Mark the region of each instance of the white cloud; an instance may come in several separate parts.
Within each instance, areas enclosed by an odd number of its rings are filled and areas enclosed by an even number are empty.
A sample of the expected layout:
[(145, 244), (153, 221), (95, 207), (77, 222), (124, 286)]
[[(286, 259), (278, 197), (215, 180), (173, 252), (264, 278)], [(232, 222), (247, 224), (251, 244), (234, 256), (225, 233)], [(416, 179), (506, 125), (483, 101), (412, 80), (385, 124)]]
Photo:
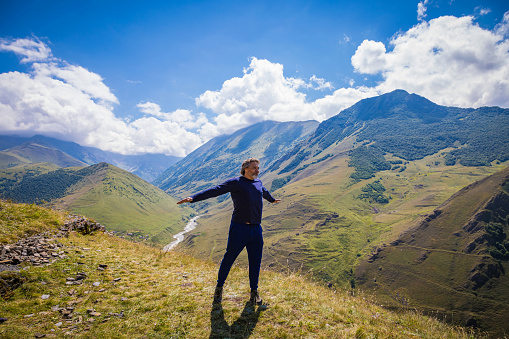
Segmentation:
[(368, 40), (364, 40), (358, 48), (357, 47), (356, 53), (352, 56), (351, 60), (352, 64), (357, 72), (369, 74), (375, 74), (383, 70), (386, 66), (386, 49), (384, 43)]
[(72, 86), (78, 90), (86, 94), (91, 98), (98, 100), (102, 104), (106, 105), (113, 104), (118, 104), (118, 99), (112, 94), (110, 90), (103, 82), (103, 79), (98, 74), (91, 72), (80, 66), (70, 65), (64, 62), (58, 63), (54, 62), (48, 63), (34, 63), (33, 67), (35, 71), (35, 76), (39, 78), (48, 77), (52, 77), (63, 80), (66, 83)]
[[(4, 50), (14, 52), (25, 57), (22, 62), (36, 61), (30, 73), (10, 72), (0, 74), (0, 133), (14, 133), (28, 135), (38, 133), (76, 142), (85, 146), (91, 146), (124, 154), (147, 153), (164, 153), (183, 157), (204, 142), (196, 133), (189, 132), (186, 127), (201, 126), (204, 122), (203, 114), (191, 119), (188, 111), (179, 110), (167, 115), (164, 121), (151, 117), (145, 117), (128, 123), (116, 117), (113, 111), (113, 105), (118, 103), (118, 99), (113, 95), (100, 76), (79, 66), (73, 66), (52, 57), (50, 49), (38, 41), (33, 44), (23, 41), (10, 41), (2, 40)], [(42, 52), (32, 54), (35, 45)], [(146, 110), (151, 108), (157, 113), (154, 105)]]
[(196, 117), (192, 115), (192, 112), (188, 110), (180, 109), (173, 112), (162, 112), (161, 108), (158, 104), (150, 102), (145, 102), (137, 105), (141, 112), (157, 117), (163, 120), (178, 123), (182, 127), (193, 130), (201, 127), (208, 122), (208, 120), (204, 113), (198, 113)]
[[(383, 42), (364, 40), (350, 59), (355, 72), (381, 76), (381, 81), (374, 87), (360, 86), (354, 88), (355, 80), (349, 79), (349, 88), (334, 89), (332, 83), (315, 75), (308, 79), (285, 77), (283, 65), (252, 57), (242, 76), (226, 80), (220, 89), (206, 91), (195, 100), (197, 106), (209, 110), (212, 116), (183, 109), (166, 112), (155, 102), (141, 102), (136, 106), (146, 116), (132, 121), (119, 119), (113, 112), (118, 100), (100, 76), (80, 66), (74, 66), (53, 57), (49, 48), (38, 40), (19, 39), (14, 41), (0, 40), (0, 50), (18, 53), (23, 63), (34, 63), (30, 73), (11, 72), (0, 74), (0, 133), (41, 133), (86, 145), (126, 154), (150, 152), (184, 156), (211, 138), (223, 134), (229, 134), (239, 129), (264, 120), (287, 121), (317, 120), (322, 121), (363, 99), (398, 89), (421, 95), (439, 104), (463, 107), (478, 107), (484, 105), (509, 106), (509, 11), (502, 20), (492, 31), (479, 27), (471, 16), (457, 18), (448, 16), (421, 22), (407, 31), (394, 35), (387, 47)], [(310, 91), (335, 91), (314, 101), (308, 101), (305, 92)], [(428, 2), (423, 0), (420, 12), (424, 19)]]
[(52, 57), (51, 51), (49, 47), (44, 43), (38, 39), (34, 40), (30, 39), (23, 39), (11, 40), (0, 38), (0, 51), (8, 51), (13, 52), (23, 57), (21, 60), (22, 63), (26, 63), (38, 61), (42, 60), (46, 60)]
[(426, 18), (427, 14), (426, 15), (427, 7), (429, 0), (425, 0), (418, 3), (417, 15), (417, 19), (420, 21), (422, 21)]
[(339, 41), (339, 44), (346, 43), (350, 42), (351, 38), (345, 34), (343, 35), (343, 39)]
[(476, 13), (478, 13), (478, 15), (485, 15), (490, 13), (491, 11), (492, 10), (488, 8), (484, 8), (480, 6), (479, 6), (474, 9), (475, 14)]
[(214, 119), (214, 124), (205, 125), (202, 129), (203, 135), (216, 135), (230, 133), (236, 130), (264, 120), (285, 121), (292, 121), (315, 120), (322, 121), (326, 119), (359, 100), (368, 96), (375, 95), (374, 91), (359, 89), (341, 89), (314, 102), (308, 102), (304, 93), (297, 91), (301, 89), (312, 89), (316, 90), (333, 89), (332, 84), (324, 79), (313, 76), (307, 82), (302, 79), (288, 78), (283, 75), (283, 65), (252, 57), (249, 68), (245, 69), (243, 78), (235, 78), (225, 81), (221, 89), (217, 91), (207, 91), (196, 99), (196, 104), (211, 110), (218, 115)]
[(503, 37), (508, 38), (509, 36), (509, 11), (505, 12), (503, 17), (502, 22), (496, 25), (495, 29), (495, 33), (500, 36)]
[(352, 59), (352, 64), (358, 72), (370, 74), (380, 73), (384, 80), (375, 88), (382, 93), (397, 89), (403, 89), (423, 96), (439, 104), (463, 107), (476, 107), (487, 105), (509, 106), (509, 43), (504, 37), (507, 27), (506, 19), (493, 32), (483, 29), (473, 22), (474, 18), (469, 16), (459, 17), (445, 16), (415, 25), (408, 31), (395, 36), (390, 43), (393, 47), (392, 51), (386, 52), (385, 47), (381, 42), (365, 41), (360, 45)]

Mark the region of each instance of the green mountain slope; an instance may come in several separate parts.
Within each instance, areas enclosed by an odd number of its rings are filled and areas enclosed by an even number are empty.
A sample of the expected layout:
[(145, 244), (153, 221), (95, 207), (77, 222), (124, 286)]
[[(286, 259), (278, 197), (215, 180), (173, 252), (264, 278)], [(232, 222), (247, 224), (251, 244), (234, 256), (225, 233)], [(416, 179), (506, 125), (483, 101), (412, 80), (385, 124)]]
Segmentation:
[(172, 240), (172, 235), (177, 233), (183, 229), (188, 213), (176, 205), (176, 201), (161, 190), (138, 177), (128, 172), (106, 163), (100, 163), (84, 168), (70, 168), (53, 170), (39, 175), (27, 176), (19, 182), (4, 189), (2, 193), (3, 197), (12, 199), (16, 201), (29, 203), (44, 200), (55, 206), (75, 213), (84, 214), (97, 220), (109, 230), (117, 231), (123, 234), (132, 233), (139, 239), (148, 239), (152, 242), (163, 246)]
[(297, 122), (283, 122), (266, 121), (243, 129), (232, 134), (214, 138), (165, 171), (153, 184), (175, 196), (185, 196), (203, 189), (213, 184), (217, 184), (231, 177), (240, 175), (240, 166), (243, 160), (252, 157), (260, 158), (263, 168), (267, 168), (286, 152), (308, 136), (318, 125), (317, 121)]
[(505, 273), (509, 267), (509, 169), (506, 169), (472, 184), (459, 191), (430, 214), (422, 218), (411, 228), (390, 244), (376, 248), (367, 260), (362, 262), (356, 272), (358, 284), (364, 289), (375, 290), (380, 300), (386, 305), (409, 307), (418, 307), (427, 311), (445, 313), (457, 322), (478, 326), (484, 330), (489, 330), (495, 336), (501, 336), (509, 331), (507, 320), (509, 313), (509, 279)]
[[(353, 296), (349, 291), (329, 289), (293, 272), (281, 273), (262, 271), (261, 280), (264, 305), (256, 306), (248, 303), (247, 269), (236, 267), (232, 269), (225, 290), (224, 299), (221, 305), (211, 306), (217, 270), (217, 265), (174, 252), (164, 253), (157, 249), (98, 232), (88, 236), (72, 233), (68, 237), (47, 239), (47, 243), (64, 245), (58, 249), (66, 255), (50, 265), (34, 267), (24, 264), (26, 268), (17, 272), (8, 271), (0, 272), (1, 289), (0, 302), (0, 337), (5, 338), (63, 337), (84, 338), (274, 338), (439, 338), (471, 338), (473, 333), (412, 312), (391, 312), (371, 302), (370, 297), (362, 295)], [(51, 211), (44, 211), (40, 207), (10, 204), (0, 201), (0, 240), (10, 231), (10, 222), (38, 212), (40, 219), (29, 219), (41, 232), (61, 227), (64, 216)], [(0, 246), (8, 244), (2, 241)]]
[(464, 109), (437, 105), (422, 97), (400, 90), (379, 96), (363, 100), (320, 124), (307, 142), (302, 143), (271, 166), (270, 170), (282, 175), (329, 154), (325, 150), (347, 137), (355, 136), (357, 143), (367, 144), (384, 152), (392, 154), (407, 161), (418, 160), (443, 150), (449, 149), (444, 155), (447, 165), (453, 165), (457, 162), (466, 166), (488, 166), (494, 161), (504, 162), (509, 160), (509, 110), (496, 107), (484, 107), (477, 109)]
[[(497, 108), (463, 109), (438, 106), (423, 98), (400, 90), (383, 96), (364, 100), (321, 124), (309, 137), (267, 168), (261, 164), (263, 174), (261, 178), (267, 188), (271, 189), (274, 196), (283, 200), (279, 205), (266, 205), (262, 222), (265, 242), (263, 264), (274, 269), (301, 268), (336, 286), (348, 287), (357, 285), (356, 270), (359, 263), (370, 254), (373, 247), (394, 241), (419, 218), (430, 213), (463, 187), (506, 168), (509, 164), (505, 155), (509, 140), (508, 133), (509, 111)], [(232, 205), (230, 200), (221, 199), (197, 208), (197, 213), (202, 215), (195, 230), (188, 235), (181, 246), (197, 257), (219, 261), (224, 253)], [(462, 151), (466, 152), (451, 160), (451, 153)], [(482, 151), (473, 151), (470, 145), (477, 145)], [(239, 261), (246, 263), (246, 255), (242, 254)], [(213, 169), (215, 165), (211, 159), (207, 165)]]

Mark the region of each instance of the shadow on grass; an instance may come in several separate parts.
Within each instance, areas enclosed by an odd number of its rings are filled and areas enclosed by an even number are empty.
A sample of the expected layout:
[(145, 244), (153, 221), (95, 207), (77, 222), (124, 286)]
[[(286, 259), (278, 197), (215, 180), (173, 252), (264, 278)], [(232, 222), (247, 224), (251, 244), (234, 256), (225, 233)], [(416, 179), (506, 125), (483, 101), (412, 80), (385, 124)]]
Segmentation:
[(243, 310), (238, 319), (234, 321), (231, 326), (225, 321), (223, 308), (221, 303), (213, 304), (211, 311), (211, 328), (210, 339), (223, 338), (249, 338), (257, 324), (261, 312), (267, 309), (267, 305), (261, 305), (256, 308), (255, 304), (247, 301)]

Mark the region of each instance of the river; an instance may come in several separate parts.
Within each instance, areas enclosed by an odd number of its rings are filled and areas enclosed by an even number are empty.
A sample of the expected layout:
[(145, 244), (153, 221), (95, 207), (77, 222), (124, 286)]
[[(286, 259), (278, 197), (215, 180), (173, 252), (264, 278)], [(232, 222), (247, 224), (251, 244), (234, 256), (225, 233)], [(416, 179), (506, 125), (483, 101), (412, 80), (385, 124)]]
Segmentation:
[(163, 247), (163, 252), (166, 252), (171, 250), (181, 242), (184, 240), (184, 234), (196, 228), (197, 224), (196, 220), (201, 216), (197, 216), (189, 220), (183, 231), (173, 236), (176, 240), (167, 245)]

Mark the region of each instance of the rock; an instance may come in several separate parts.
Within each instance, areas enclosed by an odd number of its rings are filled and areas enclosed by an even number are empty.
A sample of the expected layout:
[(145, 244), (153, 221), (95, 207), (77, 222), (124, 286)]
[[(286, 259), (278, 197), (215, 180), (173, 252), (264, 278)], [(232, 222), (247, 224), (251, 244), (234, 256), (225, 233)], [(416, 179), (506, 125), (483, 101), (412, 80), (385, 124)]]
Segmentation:
[(100, 282), (94, 282), (92, 285), (96, 287), (100, 286)]
[(41, 299), (45, 300), (49, 298), (51, 296), (47, 294), (43, 294), (41, 297)]
[(36, 333), (34, 334), (35, 338), (42, 338), (46, 337), (46, 334)]

